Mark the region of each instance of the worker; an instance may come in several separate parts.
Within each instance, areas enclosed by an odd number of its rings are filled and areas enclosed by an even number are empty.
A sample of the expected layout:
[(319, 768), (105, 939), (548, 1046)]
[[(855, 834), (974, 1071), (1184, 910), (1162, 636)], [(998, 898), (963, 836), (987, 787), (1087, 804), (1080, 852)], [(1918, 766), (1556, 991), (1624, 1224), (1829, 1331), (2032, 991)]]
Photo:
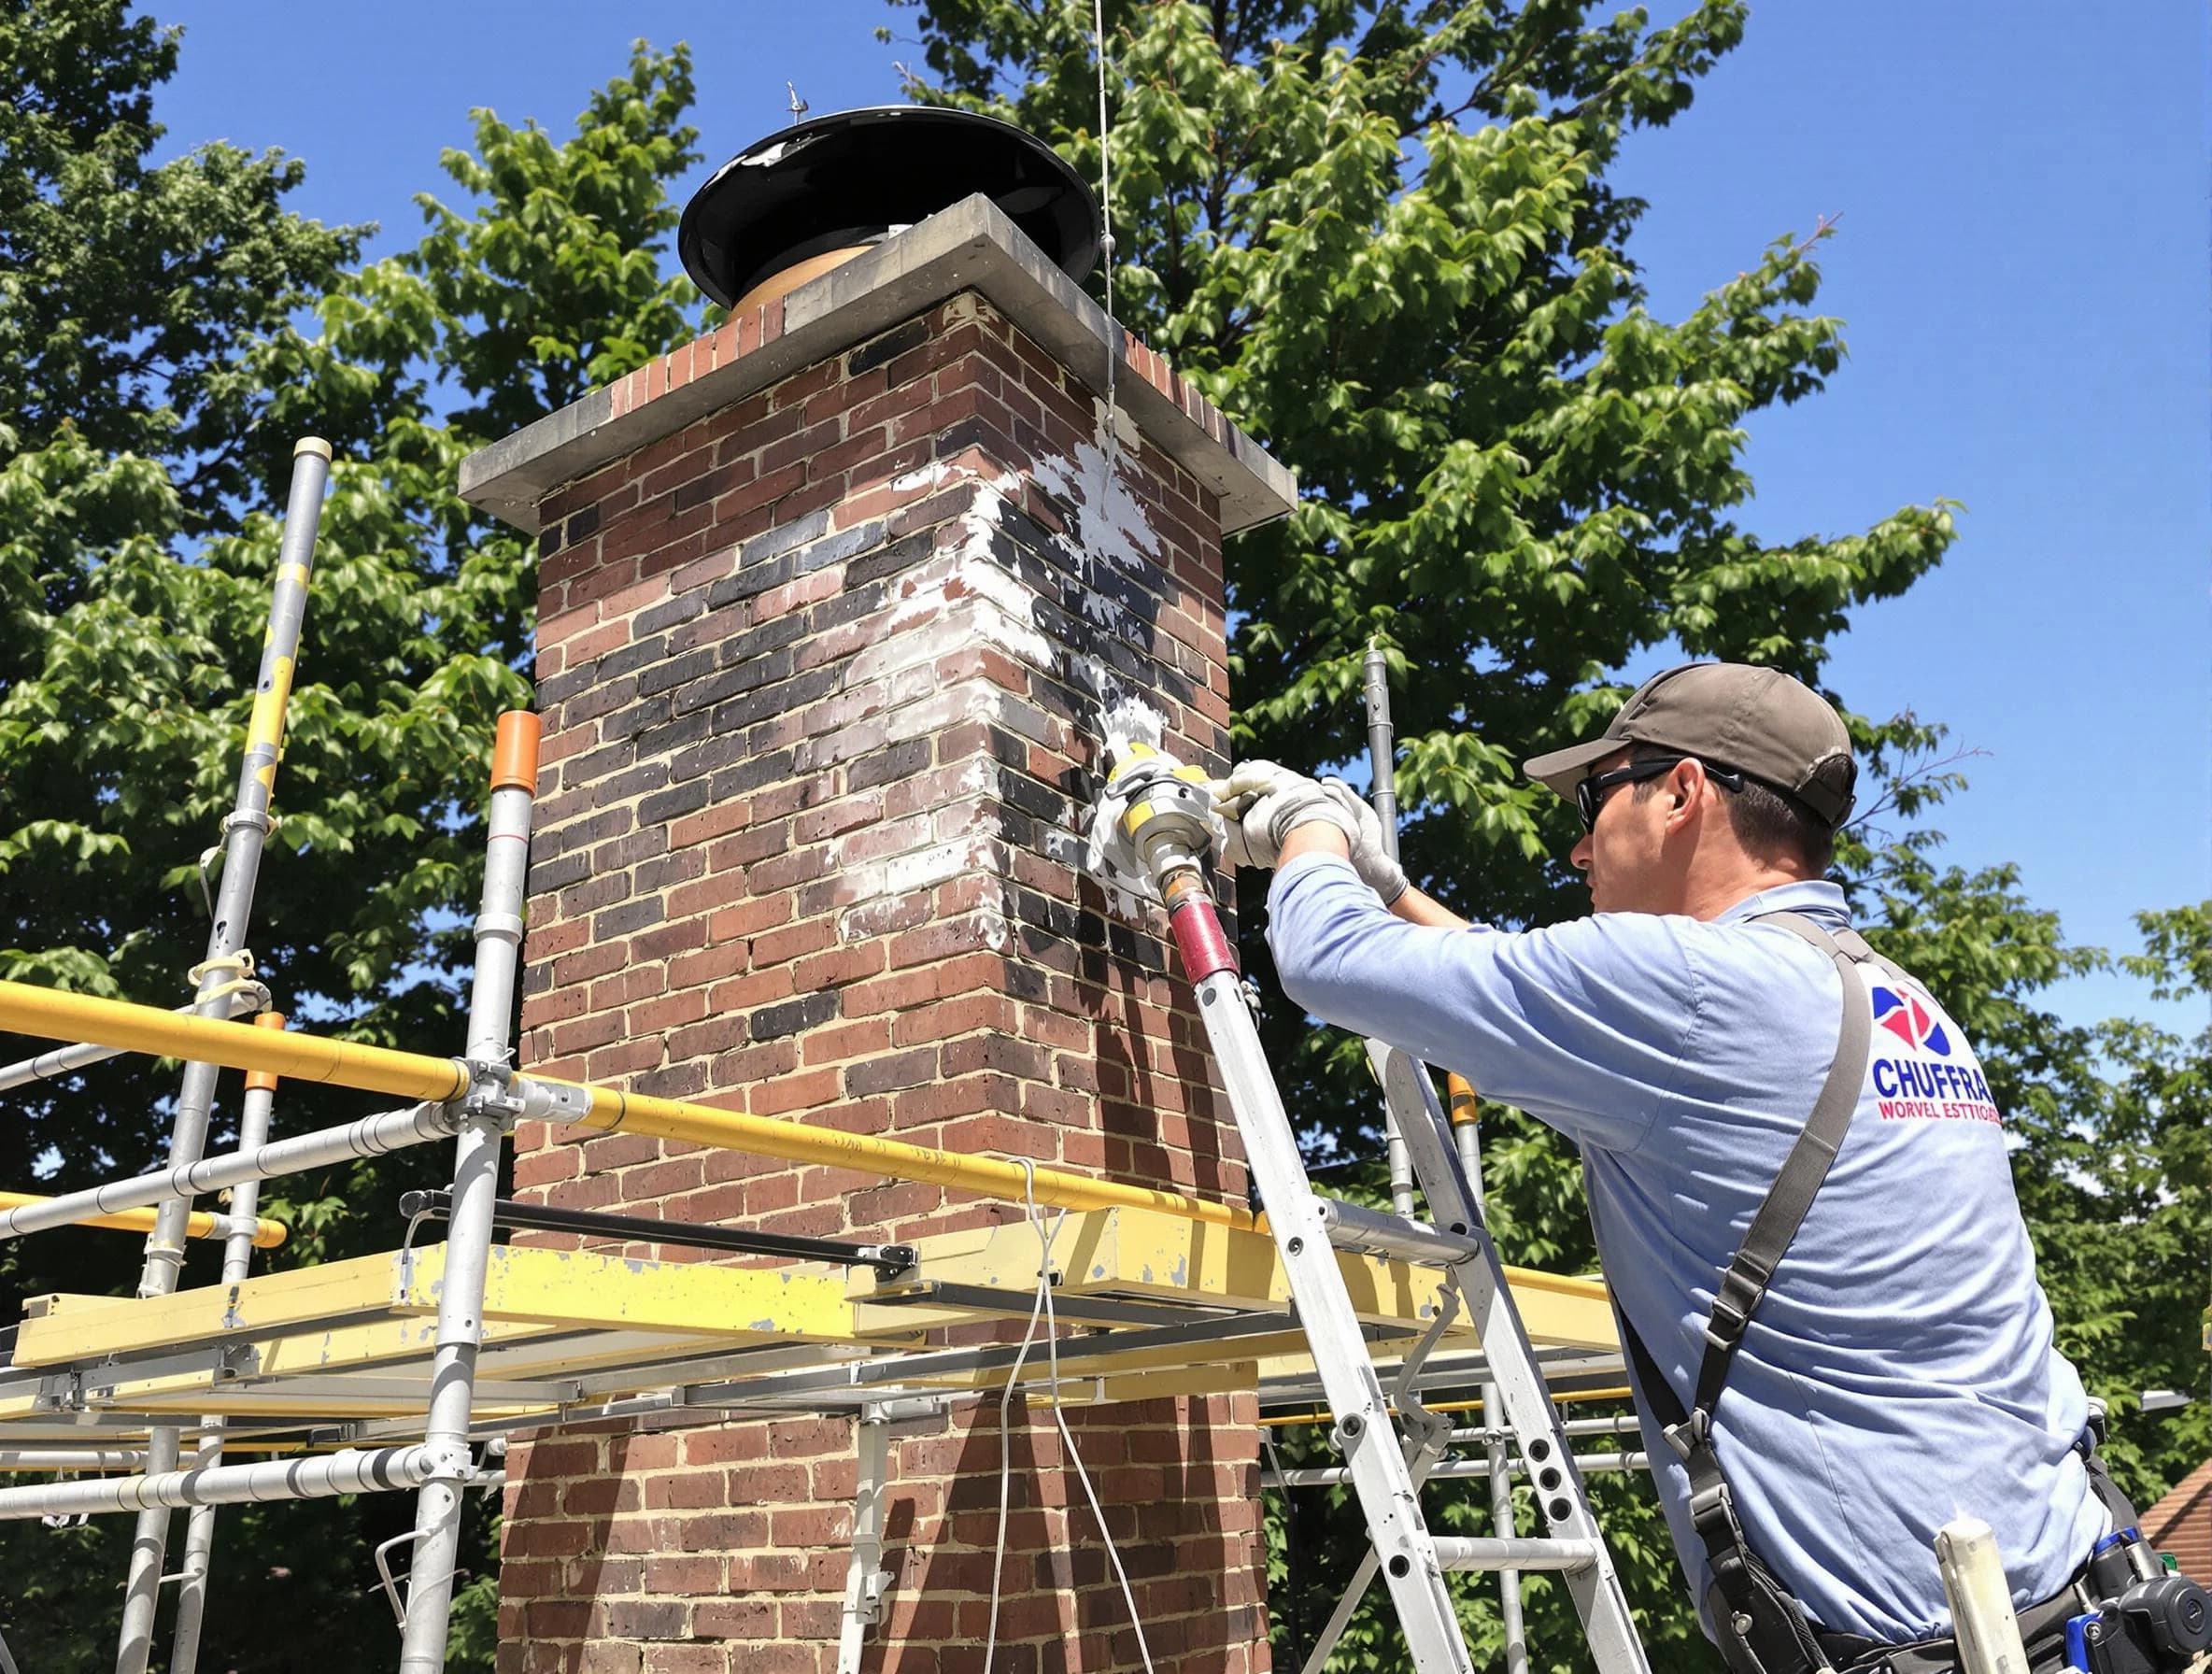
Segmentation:
[(1956, 1660), (1933, 1539), (1940, 1525), (1969, 1513), (1993, 1527), (2035, 1668), (2060, 1666), (2074, 1582), (2120, 1506), (2090, 1453), (2085, 1389), (2060, 1352), (2012, 1185), (2002, 1117), (1966, 1037), (1935, 997), (1856, 937), (1829, 867), (1857, 773), (1844, 722), (1820, 695), (1775, 670), (1709, 662), (1673, 669), (1642, 685), (1597, 738), (1528, 761), (1526, 773), (1576, 803), (1585, 832), (1569, 855), (1592, 891), (1590, 917), (1517, 933), (1469, 925), (1407, 882), (1358, 794), (1261, 762), (1238, 767), (1224, 788), (1233, 859), (1273, 869), (1267, 934), (1284, 993), (1314, 1016), (1397, 1046), (1553, 1127), (1580, 1146), (1600, 1258), (1627, 1342), (1638, 1414), (1665, 1511), (1700, 1615), (1734, 1669), (1782, 1674), (1826, 1666), (1927, 1674)]

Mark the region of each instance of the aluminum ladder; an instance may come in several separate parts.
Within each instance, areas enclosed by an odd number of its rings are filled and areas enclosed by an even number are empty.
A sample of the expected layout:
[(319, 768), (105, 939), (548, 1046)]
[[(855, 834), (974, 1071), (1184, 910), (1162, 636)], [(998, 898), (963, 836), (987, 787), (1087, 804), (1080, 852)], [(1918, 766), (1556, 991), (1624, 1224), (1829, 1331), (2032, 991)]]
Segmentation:
[[(1648, 1664), (1623, 1591), (1436, 1092), (1424, 1067), (1392, 1046), (1369, 1042), (1369, 1054), (1433, 1221), (1367, 1209), (1317, 1195), (1309, 1178), (1205, 877), (1211, 842), (1211, 798), (1199, 774), (1141, 746), (1125, 746), (1113, 771), (1100, 817), (1113, 834), (1106, 858), (1113, 872), (1146, 883), (1169, 910), (1170, 928), (1222, 1079), (1333, 1422), (1332, 1433), (1371, 1537), (1373, 1566), (1358, 1576), (1331, 1625), (1339, 1631), (1375, 1569), (1387, 1585), (1417, 1674), (1473, 1674), (1446, 1580), (1449, 1570), (1554, 1570), (1564, 1578), (1602, 1674), (1648, 1674)], [(1420, 1483), (1443, 1453), (1449, 1423), (1421, 1408), (1414, 1388), (1420, 1362), (1452, 1320), (1450, 1305), (1397, 1378), (1395, 1415), (1337, 1260), (1340, 1249), (1382, 1254), (1437, 1267), (1451, 1279), (1446, 1294), (1479, 1333), (1504, 1424), (1535, 1487), (1546, 1534), (1538, 1538), (1453, 1539), (1431, 1535), (1420, 1508)], [(1336, 1637), (1326, 1632), (1310, 1669), (1325, 1658)]]

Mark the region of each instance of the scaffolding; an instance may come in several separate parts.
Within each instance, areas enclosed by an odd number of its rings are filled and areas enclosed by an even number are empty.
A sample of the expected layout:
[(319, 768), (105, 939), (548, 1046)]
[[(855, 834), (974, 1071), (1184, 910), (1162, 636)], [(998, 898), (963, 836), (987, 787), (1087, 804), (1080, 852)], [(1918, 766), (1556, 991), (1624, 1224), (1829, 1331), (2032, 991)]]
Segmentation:
[[(418, 1495), (403, 1583), (378, 1551), (407, 1674), (444, 1667), (462, 1497), (500, 1486), (507, 1436), (592, 1420), (840, 1412), (857, 1416), (861, 1472), (838, 1668), (852, 1670), (879, 1605), (886, 1417), (1046, 1380), (1064, 1404), (1256, 1391), (1270, 1423), (1330, 1419), (1348, 1439), (1344, 1355), (1388, 1382), (1396, 1411), (1420, 1411), (1421, 1389), (1481, 1388), (1482, 1426), (1435, 1420), (1414, 1478), (1526, 1473), (1553, 1497), (1543, 1514), (1572, 1538), (1520, 1540), (1504, 1497), (1496, 1541), (1433, 1542), (1447, 1568), (1533, 1564), (1610, 1583), (1564, 1435), (1618, 1433), (1612, 1418), (1559, 1426), (1552, 1400), (1621, 1392), (1621, 1352), (1602, 1284), (1496, 1264), (1481, 1223), (1474, 1128), (1454, 1107), (1449, 1172), (1473, 1188), (1447, 1232), (1412, 1219), (1409, 1189), (1389, 1214), (1312, 1196), (1296, 1157), (1274, 1156), (1270, 1204), (1312, 1204), (1327, 1241), (1314, 1250), (1243, 1203), (518, 1072), (510, 1060), (537, 751), (536, 718), (509, 713), (497, 727), (465, 1046), (458, 1057), (426, 1056), (287, 1029), (253, 970), (247, 936), (329, 459), (325, 444), (299, 447), (272, 611), (208, 947), (185, 1013), (0, 981), (0, 1030), (64, 1043), (0, 1071), (2, 1089), (131, 1051), (185, 1063), (165, 1167), (70, 1194), (0, 1196), (0, 1238), (84, 1224), (150, 1232), (136, 1296), (47, 1295), (27, 1299), (0, 1383), (0, 1469), (56, 1477), (0, 1489), (0, 1519), (133, 1512), (137, 1520), (119, 1636), (118, 1674), (146, 1668), (162, 1582), (181, 1587), (171, 1669), (194, 1667), (220, 1505), (391, 1491)], [(1062, 1215), (1043, 1250), (1029, 1218), (880, 1245), (513, 1203), (496, 1194), (503, 1145), (521, 1120), (643, 1135), (928, 1184)], [(256, 1213), (260, 1183), (418, 1144), (453, 1144), (450, 1186), (407, 1197), (407, 1240), (390, 1253), (255, 1276), (250, 1256), (284, 1235)], [(271, 1139), (272, 1107), (283, 1078), (373, 1092), (404, 1103), (338, 1126)], [(741, 1255), (768, 1265), (733, 1266), (494, 1241), (501, 1227)], [(946, 1327), (1033, 1320), (1042, 1284), (1062, 1335), (1049, 1359), (1010, 1341), (942, 1347)], [(245, 1073), (234, 1151), (205, 1152), (218, 1075)], [(177, 1288), (187, 1236), (224, 1241), (218, 1284)], [(1422, 1133), (1404, 1060), (1377, 1057), (1398, 1123)], [(1383, 1450), (1348, 1448), (1345, 1468), (1271, 1473), (1282, 1487), (1346, 1481)], [(173, 1511), (191, 1512), (178, 1574), (163, 1574)], [(1343, 1336), (1326, 1346), (1315, 1284), (1340, 1301)], [(1241, 1126), (1253, 1068), (1233, 1056), (1224, 1065)], [(1211, 1008), (1223, 969), (1202, 978), (1184, 946), (1186, 972)], [(1465, 1667), (1439, 1637), (1424, 1668)], [(228, 1213), (194, 1211), (195, 1199), (228, 1191)], [(1432, 1197), (1439, 1162), (1412, 1156)], [(1594, 1468), (1641, 1463), (1620, 1453), (1585, 1460)], [(1450, 1461), (1447, 1442), (1479, 1447), (1479, 1460)], [(1641, 1667), (1631, 1633), (1628, 1651), (1601, 1666)], [(1469, 1281), (1478, 1255), (1501, 1283)]]

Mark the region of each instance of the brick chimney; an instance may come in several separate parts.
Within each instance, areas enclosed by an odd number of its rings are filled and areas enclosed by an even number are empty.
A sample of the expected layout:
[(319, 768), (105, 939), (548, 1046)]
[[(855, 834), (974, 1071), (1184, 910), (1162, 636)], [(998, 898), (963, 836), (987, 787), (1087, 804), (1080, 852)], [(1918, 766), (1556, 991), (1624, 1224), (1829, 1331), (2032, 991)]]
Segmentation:
[[(973, 197), (470, 459), (463, 494), (541, 538), (537, 685), (546, 730), (532, 878), (522, 1059), (530, 1069), (788, 1118), (1241, 1198), (1245, 1170), (1185, 991), (1158, 937), (1109, 919), (1073, 861), (1106, 713), (1157, 726), (1170, 749), (1217, 773), (1227, 764), (1222, 537), (1289, 509), (1291, 478), (1147, 348), (1126, 338), (986, 198)], [(857, 1478), (849, 1416), (667, 1427), (605, 1426), (546, 1434), (510, 1453), (501, 1591), (501, 1670), (831, 1674)], [(1070, 1412), (1163, 1672), (1267, 1668), (1255, 1411), (1251, 1397), (1181, 1397)], [(548, 1202), (815, 1235), (900, 1241), (1022, 1214), (942, 1189), (655, 1142), (528, 1127), (517, 1134), (516, 1191)], [(894, 1580), (864, 1667), (931, 1673), (980, 1668), (999, 1496), (996, 1398), (894, 1431), (885, 1559)], [(1014, 1674), (1138, 1667), (1123, 1605), (1046, 1415), (1019, 1404), (999, 1667)], [(1117, 423), (1099, 398), (1114, 353)]]

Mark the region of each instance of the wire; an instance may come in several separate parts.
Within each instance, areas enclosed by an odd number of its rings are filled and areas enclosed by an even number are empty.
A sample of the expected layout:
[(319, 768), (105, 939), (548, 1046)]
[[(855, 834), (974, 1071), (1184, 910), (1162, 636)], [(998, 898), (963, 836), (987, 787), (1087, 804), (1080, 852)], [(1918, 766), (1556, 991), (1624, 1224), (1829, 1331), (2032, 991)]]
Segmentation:
[[(1104, 263), (1104, 282), (1106, 311), (1111, 321), (1113, 316), (1113, 287), (1114, 246), (1111, 200), (1111, 147), (1109, 128), (1106, 50), (1103, 20), (1103, 0), (1094, 0), (1094, 44), (1098, 73), (1099, 115), (1101, 173), (1099, 193), (1102, 222), (1101, 253)], [(1113, 365), (1109, 363), (1109, 402), (1111, 407)]]
[(1098, 72), (1099, 130), (1100, 151), (1099, 202), (1101, 217), (1100, 248), (1107, 324), (1105, 390), (1104, 478), (1100, 503), (1100, 514), (1107, 517), (1119, 459), (1117, 375), (1124, 349), (1122, 333), (1114, 315), (1113, 282), (1115, 247), (1111, 201), (1111, 145), (1109, 120), (1106, 46), (1103, 19), (1103, 0), (1093, 0), (1095, 57)]
[(1060, 1404), (1056, 1330), (1049, 1282), (1052, 1241), (1068, 1212), (1064, 1209), (1055, 1217), (1048, 1234), (1032, 1192), (1028, 1202), (1030, 1217), (1039, 1233), (1041, 1244), (1041, 1276), (1047, 1329), (1046, 1341), (1049, 1372), (1048, 1386), (1050, 1409), (1067, 1454), (1101, 1535), (1107, 1553), (1129, 1615), (1145, 1674), (1154, 1674), (1154, 1666), (1127, 1576)]
[(1057, 1433), (1104, 1542), (1107, 1555), (1128, 1611), (1145, 1674), (1156, 1672), (1127, 1573), (1060, 1404), (1056, 1323), (1052, 1298), (1052, 1245), (1068, 1212), (1063, 1209), (1047, 1224), (1034, 1194), (1034, 1161), (1025, 1157), (1012, 1157), (1024, 1170), (1026, 1215), (1041, 1240), (1038, 1290), (1027, 1329), (1001, 1397), (1000, 1432), (1000, 1499), (984, 1674), (989, 1674), (993, 1666), (1000, 1602), (1011, 1479), (1010, 1408), (1024, 1366), (1041, 1324), (1044, 1326), (1048, 1362), (1047, 1398)]
[[(1050, 1304), (1050, 1252), (1040, 1265), (1038, 1292), (1025, 1333), (1002, 1393), (999, 1424), (1000, 1458), (998, 1519), (983, 1674), (992, 1674), (1001, 1598), (1002, 1569), (1005, 1553), (1011, 1475), (1011, 1406), (1029, 1351)], [(1035, 1208), (1033, 1190), (1034, 1162), (1027, 1158), (1015, 1158), (1024, 1170), (1025, 1192), (1033, 1212)]]

